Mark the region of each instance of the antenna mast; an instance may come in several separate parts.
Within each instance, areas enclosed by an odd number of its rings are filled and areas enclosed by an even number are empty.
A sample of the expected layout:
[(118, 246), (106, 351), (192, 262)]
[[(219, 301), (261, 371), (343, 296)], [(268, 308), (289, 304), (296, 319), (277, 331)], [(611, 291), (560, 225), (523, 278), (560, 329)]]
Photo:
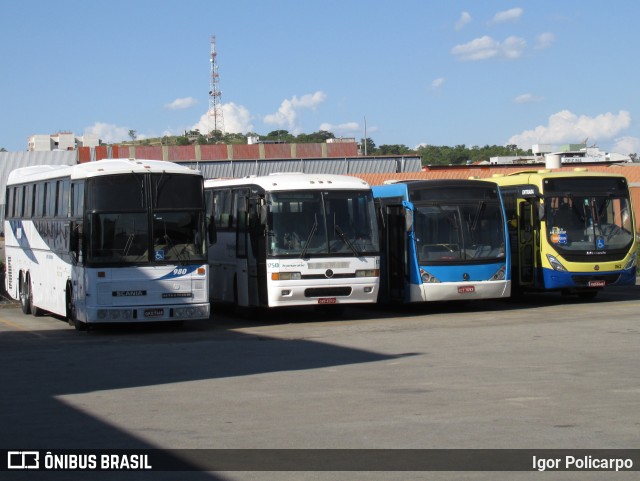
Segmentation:
[(212, 134), (218, 131), (224, 134), (224, 122), (221, 101), (221, 92), (219, 86), (219, 82), (218, 67), (216, 59), (215, 41), (215, 37), (213, 34), (211, 37), (210, 70), (209, 110), (208, 111), (209, 126), (208, 138), (212, 137)]

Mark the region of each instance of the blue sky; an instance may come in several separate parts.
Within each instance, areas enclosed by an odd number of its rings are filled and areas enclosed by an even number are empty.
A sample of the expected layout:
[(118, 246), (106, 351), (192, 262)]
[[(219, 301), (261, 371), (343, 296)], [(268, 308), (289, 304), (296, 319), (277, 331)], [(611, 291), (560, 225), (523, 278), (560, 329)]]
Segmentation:
[(138, 138), (177, 135), (195, 127), (206, 131), (210, 74), (210, 37), (215, 34), (225, 131), (265, 133), (283, 128), (294, 134), (328, 130), (339, 136), (363, 138), (364, 128), (376, 144), (475, 146), (516, 144), (525, 149), (538, 142), (555, 145), (587, 141), (605, 150), (624, 154), (640, 152), (640, 65), (638, 59), (640, 4), (634, 0), (601, 1), (589, 0), (546, 1), (332, 0), (321, 1), (166, 0), (55, 1), (24, 0), (2, 3), (0, 38), (0, 146), (10, 151), (26, 150), (29, 135), (67, 131), (98, 134), (106, 143), (127, 140), (129, 129), (137, 130)]

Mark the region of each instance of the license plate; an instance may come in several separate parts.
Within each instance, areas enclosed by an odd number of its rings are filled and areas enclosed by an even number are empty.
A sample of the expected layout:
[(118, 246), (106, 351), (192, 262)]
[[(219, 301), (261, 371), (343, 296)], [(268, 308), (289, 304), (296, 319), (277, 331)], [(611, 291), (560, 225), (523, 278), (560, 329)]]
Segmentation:
[(606, 283), (604, 280), (593, 280), (588, 282), (588, 287), (605, 287)]
[(159, 317), (164, 315), (164, 309), (148, 309), (144, 310), (144, 317)]
[(319, 298), (318, 300), (318, 304), (335, 304), (337, 303), (337, 299), (335, 298)]
[(458, 288), (458, 293), (462, 294), (471, 293), (475, 292), (475, 286), (461, 286), (459, 287)]

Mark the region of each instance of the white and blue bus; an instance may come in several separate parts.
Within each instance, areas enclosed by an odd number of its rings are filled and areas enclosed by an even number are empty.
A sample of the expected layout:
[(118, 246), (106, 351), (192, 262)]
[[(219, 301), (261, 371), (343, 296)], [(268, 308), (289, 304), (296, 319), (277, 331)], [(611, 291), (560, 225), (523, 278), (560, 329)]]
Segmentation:
[(510, 250), (504, 208), (499, 189), (495, 183), (478, 180), (427, 180), (423, 181), (403, 181), (372, 187), (378, 207), (382, 237), (380, 301), (405, 303), (495, 298), (509, 297), (510, 293)]
[(80, 330), (94, 323), (153, 321), (179, 321), (209, 318), (207, 246), (203, 185), (203, 178), (199, 172), (169, 162), (127, 159), (113, 159), (70, 166), (36, 166), (17, 169), (11, 172), (7, 181), (5, 215), (6, 290), (11, 297), (20, 301), (24, 313), (38, 315), (44, 311), (65, 317)]
[(223, 180), (205, 180), (205, 190), (208, 217), (212, 218), (217, 231), (217, 242), (209, 248), (211, 303), (230, 303), (240, 307), (271, 307), (360, 303), (376, 303), (379, 283), (379, 239), (372, 191), (368, 183), (354, 177), (338, 175), (283, 173), (263, 176)]

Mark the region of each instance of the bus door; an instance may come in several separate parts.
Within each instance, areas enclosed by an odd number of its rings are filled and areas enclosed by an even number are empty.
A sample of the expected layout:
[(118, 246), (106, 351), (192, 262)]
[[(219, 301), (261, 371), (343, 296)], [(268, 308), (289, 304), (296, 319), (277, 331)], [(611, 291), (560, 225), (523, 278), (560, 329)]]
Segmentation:
[(519, 275), (518, 282), (521, 287), (531, 287), (534, 282), (534, 275), (535, 267), (534, 263), (535, 255), (535, 230), (532, 199), (519, 199), (518, 204), (518, 253)]
[(254, 264), (252, 261), (252, 256), (248, 244), (248, 189), (234, 189), (232, 194), (235, 217), (233, 221), (235, 229), (235, 277), (234, 296), (238, 306), (245, 307), (251, 305), (251, 294), (254, 288), (251, 284), (250, 264)]
[(263, 199), (258, 196), (251, 196), (246, 199), (247, 204), (246, 223), (244, 228), (245, 232), (245, 245), (247, 265), (247, 272), (248, 276), (247, 280), (249, 288), (248, 293), (248, 306), (268, 306), (267, 284), (266, 271), (266, 243), (265, 226), (261, 221), (261, 211), (263, 203)]
[(386, 282), (382, 282), (386, 287), (383, 297), (390, 301), (404, 301), (405, 286), (408, 273), (406, 261), (407, 243), (407, 226), (406, 215), (412, 213), (401, 205), (385, 205), (382, 210), (385, 219), (384, 240), (384, 254), (382, 262), (384, 262), (383, 271), (386, 272)]

